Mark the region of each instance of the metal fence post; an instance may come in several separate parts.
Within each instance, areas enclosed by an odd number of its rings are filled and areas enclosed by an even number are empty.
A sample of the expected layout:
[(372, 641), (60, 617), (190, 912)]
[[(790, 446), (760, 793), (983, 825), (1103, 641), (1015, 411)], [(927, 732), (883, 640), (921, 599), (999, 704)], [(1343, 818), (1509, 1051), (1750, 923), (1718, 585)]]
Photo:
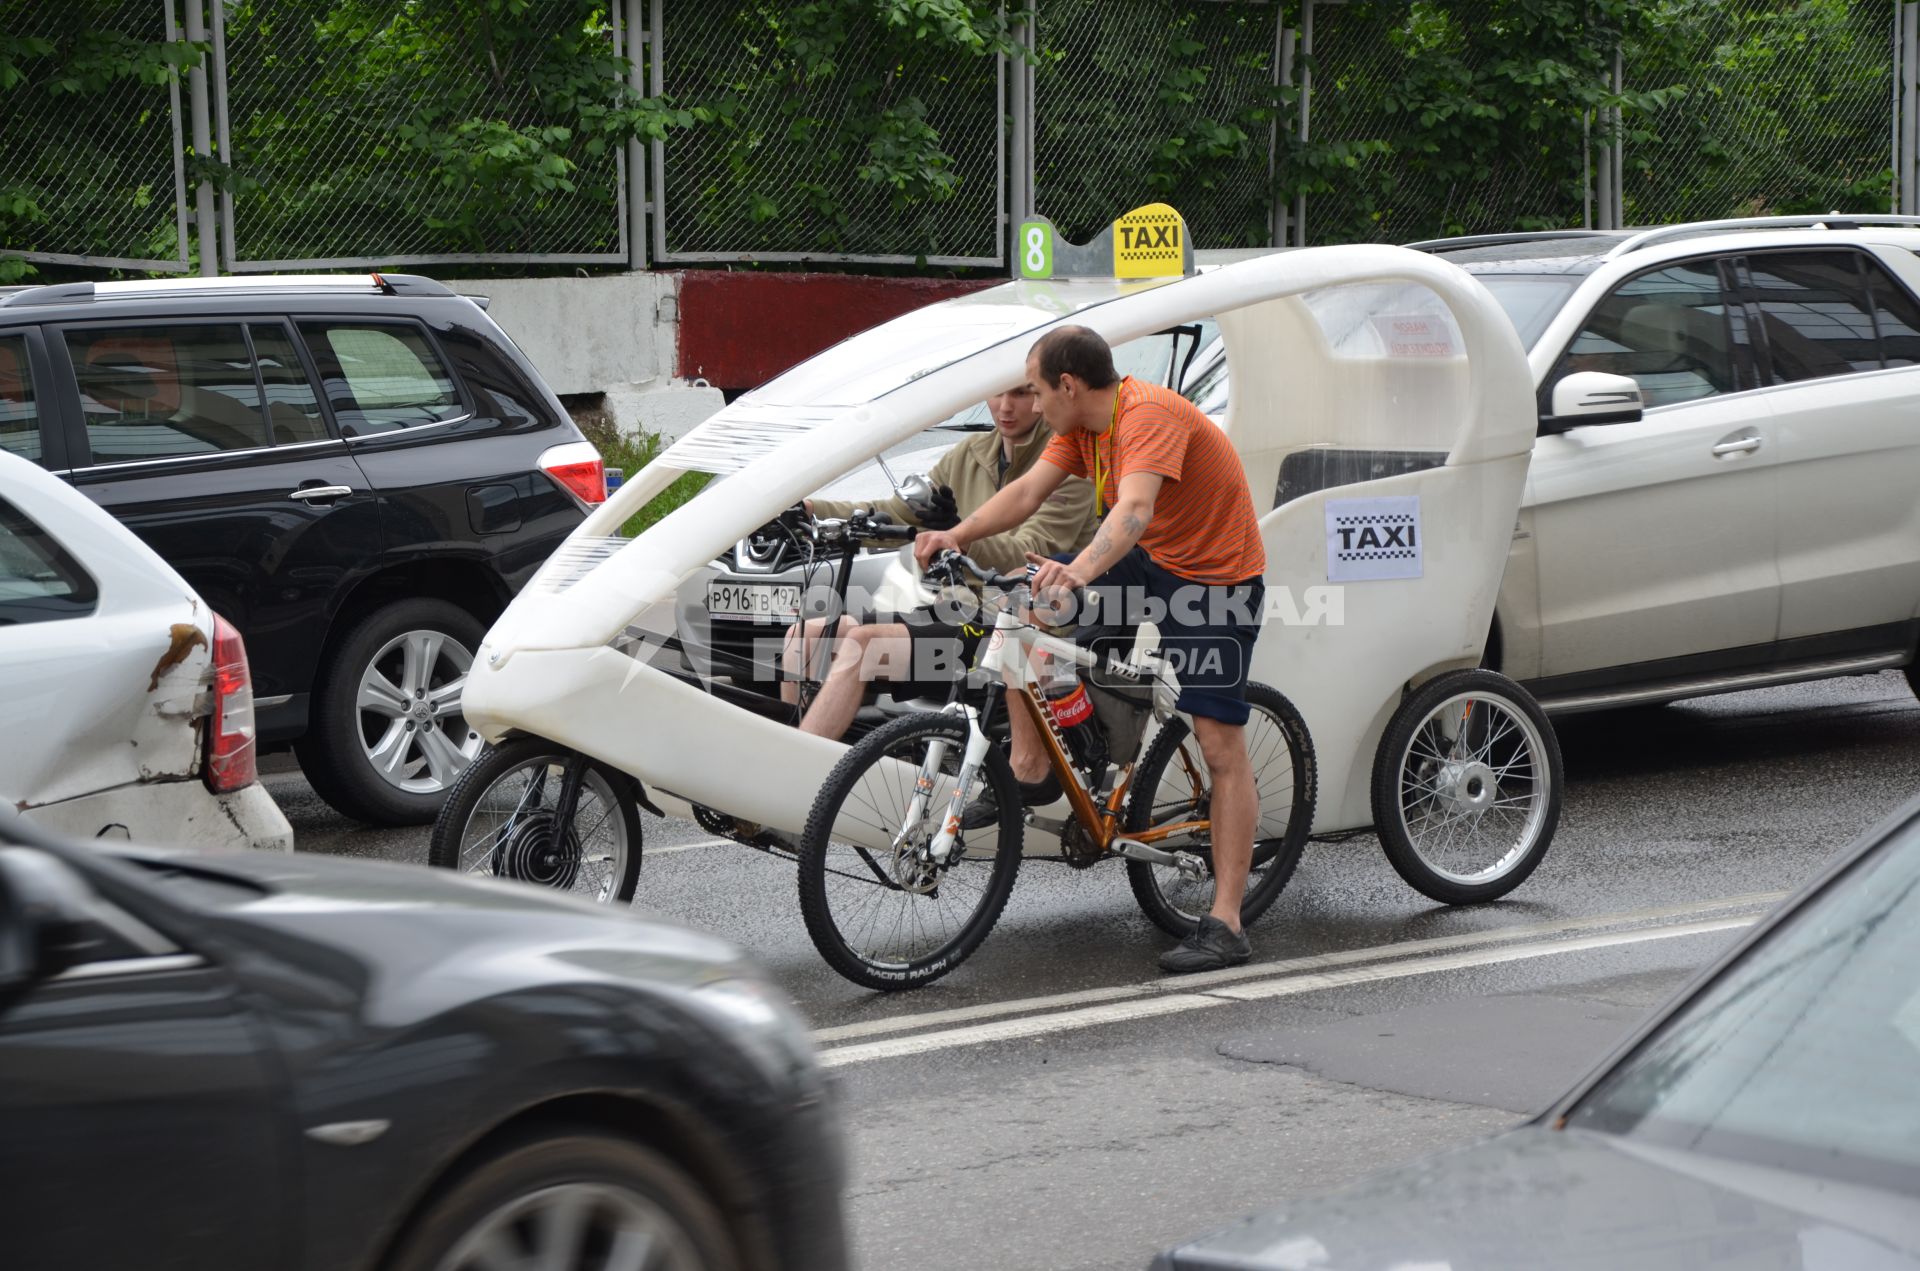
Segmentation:
[[(1615, 109), (1604, 105), (1597, 113), (1599, 128), (1599, 157), (1588, 147), (1588, 170), (1594, 168), (1594, 159), (1599, 159), (1599, 170), (1594, 181), (1594, 227), (1604, 231), (1620, 227), (1613, 217), (1613, 148), (1619, 144), (1619, 135), (1615, 130)], [(1609, 74), (1603, 83), (1613, 87), (1613, 75)]]
[[(627, 142), (625, 156), (625, 232), (629, 269), (637, 271), (646, 269), (648, 256), (646, 238), (648, 211), (646, 171), (649, 157), (642, 142), (636, 137)], [(628, 63), (627, 84), (631, 90), (643, 97), (647, 95), (646, 51), (658, 32), (648, 28), (644, 20), (647, 7), (645, 0), (626, 0), (624, 7), (624, 50)]]
[(1270, 245), (1276, 247), (1286, 246), (1289, 240), (1290, 222), (1288, 207), (1279, 197), (1277, 186), (1278, 170), (1277, 156), (1280, 134), (1279, 90), (1292, 86), (1295, 33), (1287, 24), (1284, 6), (1276, 5), (1276, 30), (1273, 78), (1276, 107), (1270, 131), (1269, 152)]
[[(667, 215), (664, 150), (664, 142), (656, 139), (649, 146), (654, 195), (651, 219), (654, 259), (661, 259), (667, 256), (666, 219)], [(665, 92), (663, 49), (665, 42), (664, 0), (651, 0), (648, 6), (649, 22), (648, 62), (650, 70), (649, 91), (658, 96)]]
[[(1614, 127), (1612, 156), (1613, 176), (1612, 185), (1614, 202), (1611, 212), (1612, 228), (1624, 228), (1624, 158), (1625, 142), (1622, 110), (1616, 106), (1612, 111)], [(1622, 46), (1616, 45), (1614, 61), (1613, 90), (1616, 96), (1624, 92), (1624, 55)]]
[(1592, 111), (1585, 111), (1582, 115), (1583, 195), (1583, 228), (1590, 229), (1595, 228), (1593, 216), (1594, 192), (1594, 174), (1591, 135)]
[[(1027, 129), (1031, 111), (1025, 59), (1002, 55), (1002, 73), (1006, 81), (1008, 146), (1008, 251), (1017, 253), (1017, 237), (1020, 223), (1031, 214), (1031, 153), (1028, 143)], [(1028, 24), (1023, 18), (1012, 30), (1013, 42), (1024, 49), (1028, 37)]]
[(1026, 55), (1016, 60), (1012, 80), (1019, 90), (1020, 108), (1012, 110), (1019, 156), (1014, 168), (1015, 177), (1014, 206), (1017, 233), (1017, 221), (1038, 212), (1036, 204), (1036, 104), (1034, 59), (1037, 55), (1037, 17), (1039, 6), (1037, 1), (1030, 10), (1036, 21), (1023, 20), (1018, 27), (1019, 42)]
[[(1311, 60), (1313, 49), (1315, 0), (1304, 0), (1301, 32), (1299, 38), (1299, 50), (1304, 62), (1299, 68), (1300, 99), (1299, 110), (1299, 139), (1305, 144), (1310, 138), (1310, 127), (1312, 84)], [(1303, 192), (1295, 200), (1292, 219), (1293, 223), (1294, 245), (1304, 247), (1308, 245), (1306, 235), (1306, 197)]]
[(1896, 124), (1897, 152), (1894, 165), (1898, 187), (1898, 210), (1906, 215), (1920, 214), (1920, 4), (1912, 0), (1901, 0), (1897, 14), (1896, 67)]
[[(216, 247), (214, 186), (203, 178), (195, 187), (195, 215), (200, 256), (199, 273), (203, 276), (214, 276), (219, 271)], [(203, 160), (211, 157), (212, 149), (207, 73), (204, 63), (193, 66), (188, 74), (193, 152)], [(196, 43), (205, 43), (209, 37), (202, 0), (187, 0), (185, 15), (186, 40)]]
[[(220, 162), (231, 170), (232, 160), (225, 31), (225, 15), (227, 6), (233, 0), (212, 0), (213, 44), (213, 93), (217, 150)], [(220, 192), (218, 199), (221, 261), (226, 269), (231, 270), (238, 253), (235, 246), (233, 196), (231, 189)]]
[(1908, 184), (1905, 178), (1904, 155), (1904, 104), (1906, 73), (1905, 6), (1896, 0), (1892, 13), (1891, 47), (1893, 71), (1890, 105), (1890, 168), (1894, 177), (1888, 211), (1904, 215), (1908, 198)]

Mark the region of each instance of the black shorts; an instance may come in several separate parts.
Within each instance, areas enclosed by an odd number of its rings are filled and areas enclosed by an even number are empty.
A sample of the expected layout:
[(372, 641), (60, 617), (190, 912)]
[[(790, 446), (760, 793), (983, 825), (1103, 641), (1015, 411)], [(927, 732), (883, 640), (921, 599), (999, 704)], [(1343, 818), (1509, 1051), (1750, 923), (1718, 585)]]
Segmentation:
[(1076, 634), (1076, 641), (1099, 650), (1118, 644), (1130, 649), (1133, 632), (1142, 621), (1153, 621), (1160, 634), (1159, 653), (1178, 675), (1182, 690), (1176, 704), (1182, 712), (1243, 726), (1251, 714), (1245, 698), (1253, 646), (1258, 635), (1264, 598), (1264, 581), (1258, 577), (1230, 585), (1204, 584), (1175, 575), (1154, 563), (1144, 550), (1137, 547), (1089, 585), (1095, 608)]
[[(989, 622), (978, 613), (952, 613), (950, 605), (938, 613), (926, 606), (902, 614), (869, 610), (857, 616), (861, 624), (899, 624), (907, 627), (911, 646), (911, 673), (906, 681), (886, 681), (889, 695), (899, 700), (918, 697), (946, 699), (954, 681), (971, 669), (979, 647), (989, 630)], [(948, 616), (963, 620), (947, 621)]]

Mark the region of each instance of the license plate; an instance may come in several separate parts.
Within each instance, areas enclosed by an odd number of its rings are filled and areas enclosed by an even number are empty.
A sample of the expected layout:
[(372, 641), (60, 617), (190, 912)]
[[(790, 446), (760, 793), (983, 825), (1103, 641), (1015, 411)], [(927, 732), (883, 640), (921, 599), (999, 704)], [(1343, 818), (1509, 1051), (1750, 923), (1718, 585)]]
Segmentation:
[(710, 616), (755, 618), (769, 621), (797, 617), (801, 589), (796, 585), (764, 584), (744, 584), (709, 580), (707, 587), (707, 609)]

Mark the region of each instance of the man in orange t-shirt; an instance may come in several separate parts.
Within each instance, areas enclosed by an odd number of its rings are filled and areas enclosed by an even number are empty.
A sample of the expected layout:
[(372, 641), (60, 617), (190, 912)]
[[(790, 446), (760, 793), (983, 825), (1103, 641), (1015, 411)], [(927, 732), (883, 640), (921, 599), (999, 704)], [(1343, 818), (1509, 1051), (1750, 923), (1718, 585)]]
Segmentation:
[[(1234, 965), (1248, 960), (1251, 948), (1241, 928), (1241, 906), (1251, 862), (1258, 803), (1242, 730), (1249, 714), (1245, 696), (1252, 646), (1259, 629), (1265, 559), (1244, 467), (1227, 436), (1185, 399), (1170, 390), (1117, 376), (1107, 341), (1086, 327), (1066, 325), (1044, 335), (1028, 354), (1027, 374), (1045, 423), (1056, 435), (1031, 471), (1002, 490), (950, 532), (922, 533), (914, 550), (923, 567), (936, 555), (1021, 524), (1070, 475), (1092, 479), (1101, 526), (1091, 544), (1070, 559), (1028, 558), (1038, 568), (1031, 585), (1036, 601), (1090, 586), (1100, 593), (1102, 621), (1134, 622), (1142, 604), (1159, 606), (1160, 649), (1181, 679), (1180, 709), (1189, 715), (1213, 781), (1211, 809), (1215, 895), (1210, 913), (1183, 942), (1160, 959), (1166, 971), (1189, 972)], [(1060, 796), (1039, 737), (1024, 712), (1009, 711), (1014, 771), (1028, 804), (1047, 804)]]

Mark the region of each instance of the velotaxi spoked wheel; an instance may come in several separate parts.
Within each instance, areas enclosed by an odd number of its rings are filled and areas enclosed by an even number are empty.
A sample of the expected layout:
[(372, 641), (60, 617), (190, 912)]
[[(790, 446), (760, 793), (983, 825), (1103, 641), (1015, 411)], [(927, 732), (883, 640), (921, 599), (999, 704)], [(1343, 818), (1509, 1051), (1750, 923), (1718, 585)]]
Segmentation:
[(927, 814), (910, 827), (907, 822), (919, 770), (936, 742), (946, 749), (938, 772), (949, 779), (957, 776), (967, 737), (966, 721), (955, 715), (915, 714), (895, 720), (863, 738), (837, 763), (816, 798), (798, 849), (799, 897), (807, 931), (824, 959), (841, 975), (870, 989), (895, 990), (920, 987), (951, 971), (981, 944), (1003, 910), (1020, 864), (1024, 826), (1018, 787), (1004, 753), (991, 748), (971, 798), (993, 797), (998, 823), (960, 833), (960, 850), (943, 864), (931, 860), (927, 849), (949, 807), (950, 781), (937, 781)]
[[(435, 822), (429, 848), (429, 865), (548, 886), (603, 903), (631, 901), (640, 870), (641, 832), (637, 796), (627, 775), (544, 738), (521, 736), (486, 750), (462, 772)], [(559, 804), (569, 763), (584, 763), (577, 796), (562, 828)]]
[(1543, 859), (1556, 827), (1561, 803), (1562, 760), (1552, 726), (1537, 701), (1514, 681), (1488, 670), (1468, 670), (1439, 675), (1406, 697), (1389, 722), (1374, 762), (1372, 812), (1387, 858), (1406, 882), (1427, 897), (1448, 904), (1480, 903), (1504, 896), (1527, 878)]
[[(1301, 858), (1313, 821), (1317, 776), (1312, 743), (1302, 716), (1287, 698), (1269, 685), (1250, 683), (1246, 695), (1252, 711), (1243, 733), (1258, 800), (1253, 859), (1241, 908), (1242, 924), (1255, 922), (1280, 895)], [(1212, 782), (1200, 748), (1185, 718), (1177, 716), (1161, 727), (1136, 773), (1128, 801), (1126, 827), (1129, 833), (1209, 817)], [(1143, 912), (1162, 930), (1179, 938), (1191, 933), (1213, 904), (1213, 874), (1210, 840), (1173, 847), (1198, 856), (1205, 868), (1197, 878), (1169, 866), (1128, 860), (1129, 883)]]

